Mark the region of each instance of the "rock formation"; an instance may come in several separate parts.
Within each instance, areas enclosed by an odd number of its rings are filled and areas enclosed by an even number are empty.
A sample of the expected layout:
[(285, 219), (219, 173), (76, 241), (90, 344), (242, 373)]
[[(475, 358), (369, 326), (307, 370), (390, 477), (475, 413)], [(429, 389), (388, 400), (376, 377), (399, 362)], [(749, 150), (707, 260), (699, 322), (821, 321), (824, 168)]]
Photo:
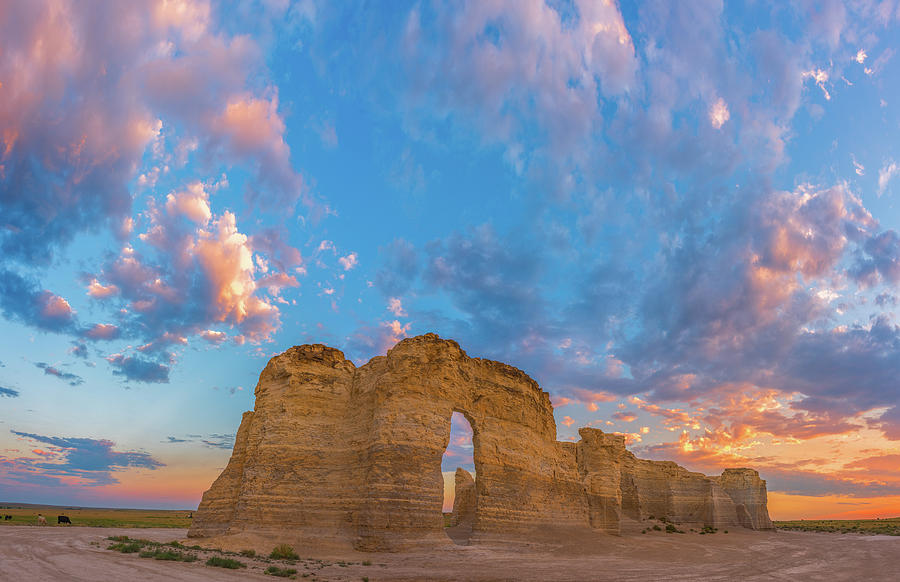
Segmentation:
[[(530, 536), (547, 528), (618, 533), (623, 523), (653, 516), (687, 524), (771, 529), (766, 507), (766, 483), (751, 469), (728, 469), (719, 477), (707, 477), (667, 462), (640, 460), (624, 448), (624, 437), (581, 428), (579, 443), (558, 443), (550, 398), (525, 372), (498, 362), (470, 357), (454, 342), (429, 334), (401, 341), (387, 353), (358, 368), (338, 350), (321, 345), (296, 346), (270, 360), (257, 383), (255, 410), (244, 414), (229, 464), (203, 497), (188, 535), (194, 537), (255, 535), (283, 541), (288, 539), (351, 544), (359, 550), (394, 551), (414, 545), (449, 543), (443, 534), (441, 458), (449, 442), (450, 418), (454, 410), (463, 413), (472, 427), (476, 475), (472, 498), (474, 543), (491, 536)], [(465, 485), (460, 503), (469, 503)]]
[(461, 468), (457, 468), (455, 475), (455, 494), (452, 512), (450, 522), (450, 526), (473, 526), (476, 512), (476, 495), (475, 482), (471, 474), (467, 471)]

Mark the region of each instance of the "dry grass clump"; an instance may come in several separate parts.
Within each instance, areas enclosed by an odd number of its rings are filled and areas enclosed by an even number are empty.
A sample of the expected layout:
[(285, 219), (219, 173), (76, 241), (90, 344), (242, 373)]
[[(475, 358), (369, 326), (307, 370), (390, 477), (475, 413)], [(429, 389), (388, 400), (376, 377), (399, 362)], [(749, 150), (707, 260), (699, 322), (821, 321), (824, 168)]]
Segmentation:
[(279, 544), (270, 552), (269, 558), (281, 560), (297, 560), (299, 557), (291, 546), (286, 544)]
[(246, 564), (234, 559), (217, 556), (212, 556), (206, 562), (207, 566), (219, 567), (233, 569), (246, 568)]

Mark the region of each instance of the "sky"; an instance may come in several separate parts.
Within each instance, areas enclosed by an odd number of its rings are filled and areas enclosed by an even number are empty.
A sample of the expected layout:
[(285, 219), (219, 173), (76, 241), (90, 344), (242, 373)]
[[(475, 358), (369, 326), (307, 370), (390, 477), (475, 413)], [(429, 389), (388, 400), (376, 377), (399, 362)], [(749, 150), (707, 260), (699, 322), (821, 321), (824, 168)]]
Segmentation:
[[(673, 460), (692, 470), (715, 474), (727, 467), (754, 467), (767, 482), (773, 519), (900, 516), (900, 100), (900, 4), (896, 1), (694, 2), (534, 0), (376, 2), (147, 0), (79, 2), (35, 0), (0, 6), (0, 500), (100, 506), (192, 508), (227, 462), (242, 412), (253, 408), (253, 388), (266, 360), (293, 345), (324, 342), (360, 365), (405, 337), (431, 332), (456, 340), (470, 355), (503, 361), (525, 370), (552, 396), (560, 440), (575, 440), (582, 425), (625, 434), (630, 449), (642, 458)], [(471, 429), (456, 421), (443, 470), (471, 466)]]

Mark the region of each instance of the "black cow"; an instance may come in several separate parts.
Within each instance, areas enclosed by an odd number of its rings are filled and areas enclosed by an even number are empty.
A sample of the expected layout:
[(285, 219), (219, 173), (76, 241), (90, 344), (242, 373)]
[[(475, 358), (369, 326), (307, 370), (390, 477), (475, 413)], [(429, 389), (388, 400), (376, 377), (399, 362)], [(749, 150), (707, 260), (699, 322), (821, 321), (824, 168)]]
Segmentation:
[(69, 517), (64, 515), (60, 515), (59, 517), (58, 515), (58, 524), (71, 524), (72, 523)]
[(10, 515), (5, 515), (4, 518), (4, 520), (11, 520), (12, 518), (12, 516)]

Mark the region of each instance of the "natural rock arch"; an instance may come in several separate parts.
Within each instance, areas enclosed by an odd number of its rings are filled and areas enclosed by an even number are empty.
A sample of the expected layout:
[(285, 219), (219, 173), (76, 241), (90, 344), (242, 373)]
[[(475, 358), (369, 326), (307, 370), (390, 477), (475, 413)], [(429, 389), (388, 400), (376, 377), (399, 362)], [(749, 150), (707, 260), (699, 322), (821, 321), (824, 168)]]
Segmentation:
[(338, 350), (321, 345), (296, 346), (271, 359), (259, 378), (254, 412), (245, 413), (228, 466), (204, 496), (188, 535), (195, 537), (230, 536), (235, 543), (245, 536), (347, 544), (363, 550), (398, 550), (411, 545), (450, 544), (443, 532), (441, 458), (448, 444), (452, 411), (463, 412), (473, 429), (477, 511), (473, 525), (473, 544), (487, 537), (530, 537), (549, 530), (618, 532), (622, 522), (630, 517), (675, 516), (713, 525), (748, 525), (755, 528), (771, 527), (765, 507), (765, 483), (750, 469), (712, 479), (670, 463), (639, 460), (625, 449), (622, 437), (582, 428), (579, 443), (558, 443), (550, 398), (527, 374), (506, 364), (467, 356), (457, 343), (431, 334), (401, 341), (387, 353), (358, 368)]

